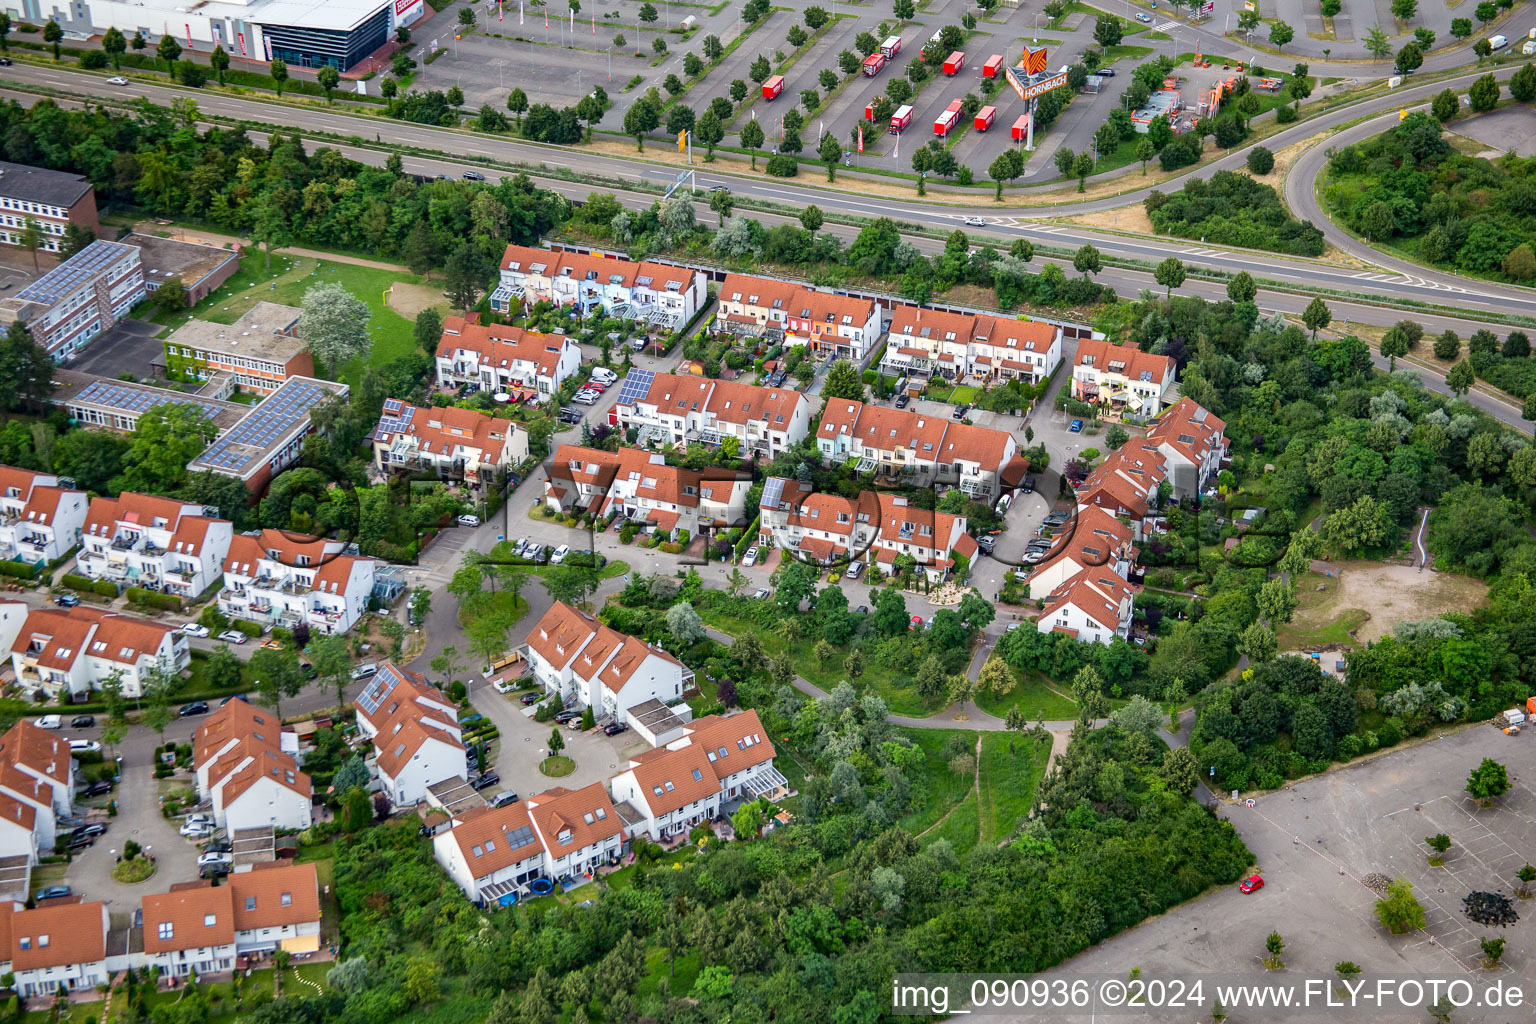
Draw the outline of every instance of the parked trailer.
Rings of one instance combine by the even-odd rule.
[[[1025,141],[1028,135],[1029,119],[1028,113],[1019,116],[1013,124],[1011,128],[1011,138],[1015,141]]]
[[[946,75],[952,76],[957,74],[963,69],[966,55],[963,51],[954,51],[945,60],[943,66],[943,70]]]
[[[902,40],[900,36],[892,36],[885,39],[881,44],[880,51],[888,60],[892,59],[900,52],[902,44]]]
[[[996,115],[996,107],[988,105],[980,109],[975,116],[973,126],[976,131],[984,132],[993,126]]]
[[[946,110],[940,114],[934,123],[934,135],[941,137],[947,136],[959,122],[960,115],[958,110]]]
[[[867,104],[864,113],[864,119],[873,122],[875,119],[875,107],[882,97],[876,97]]]
[[[870,55],[863,60],[862,71],[863,75],[867,77],[874,77],[882,70],[887,61],[887,57],[882,53],[877,52]]]
[[[891,119],[889,127],[889,134],[900,135],[911,123],[913,116],[913,107],[909,105],[903,105],[896,110]]]
[[[1003,54],[994,54],[984,63],[982,73],[984,78],[994,78],[998,76],[1001,71],[1004,60]]]
[[[762,88],[762,95],[765,100],[772,100],[778,96],[783,92],[785,85],[785,81],[782,75],[775,75],[765,81]]]

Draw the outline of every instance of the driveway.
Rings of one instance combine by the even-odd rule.
[[[151,364],[163,354],[163,344],[156,336],[162,328],[152,323],[129,319],[120,322],[91,341],[80,354],[67,365],[70,369],[116,379],[125,374],[130,374],[136,379],[148,379],[152,377]]]
[[[471,704],[493,721],[501,733],[493,766],[502,779],[500,785],[485,792],[488,798],[503,789],[513,789],[524,797],[555,786],[577,789],[609,778],[625,768],[629,756],[650,749],[649,745],[634,732],[625,732],[609,738],[596,728],[585,732],[535,720],[521,704],[518,693],[501,694],[488,684],[479,683],[472,687]],[[557,728],[565,744],[561,753],[575,761],[576,767],[572,774],[563,778],[552,778],[542,774],[537,766],[547,755],[551,731]]]

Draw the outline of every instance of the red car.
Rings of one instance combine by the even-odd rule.
[[[1246,894],[1251,893],[1263,887],[1265,883],[1263,878],[1257,874],[1244,880],[1240,886],[1240,891]]]

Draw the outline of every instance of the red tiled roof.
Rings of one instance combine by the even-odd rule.
[[[1117,345],[1109,342],[1084,338],[1079,341],[1073,366],[1090,366],[1099,374],[1115,374],[1133,381],[1142,380],[1160,385],[1173,376],[1176,364],[1172,358],[1144,352],[1132,345]]]
[[[231,875],[227,884],[232,895],[234,927],[240,931],[298,925],[319,922],[321,915],[318,887],[317,869],[314,863],[268,865],[266,870],[242,872]]]
[[[236,930],[231,886],[205,886],[178,888],[163,894],[145,896],[142,901],[144,951],[150,955],[206,947],[233,945]]]
[[[28,911],[23,909],[11,914],[0,913],[9,931],[9,952],[13,970],[22,971],[100,962],[106,957],[106,921],[105,904],[101,902],[51,902]]]
[[[685,727],[687,740],[704,750],[717,777],[722,779],[773,759],[777,754],[755,710],[747,710],[731,716],[713,715],[696,720]]]

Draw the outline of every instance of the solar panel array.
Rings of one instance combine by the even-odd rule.
[[[760,500],[760,507],[776,509],[781,501],[784,479],[779,477],[770,477],[765,481]]]
[[[655,376],[654,371],[637,369],[632,368],[622,386],[617,399],[617,404],[632,404],[647,397]]]
[[[136,387],[129,384],[110,381],[93,381],[71,399],[72,403],[89,404],[129,413],[142,413],[152,408],[168,404],[185,404],[199,406],[208,417],[212,418],[222,411],[222,407],[202,402],[194,398],[152,388]]]
[[[534,834],[530,826],[520,826],[505,834],[505,839],[508,844],[509,849],[516,850],[534,841]]]
[[[376,676],[374,680],[357,699],[358,706],[368,715],[373,715],[398,684],[399,680],[393,672],[387,671]]]
[[[331,392],[318,384],[307,380],[292,380],[264,400],[212,445],[196,462],[212,468],[238,471],[263,454],[286,434]]]
[[[416,409],[398,399],[389,398],[385,400],[383,407],[383,413],[377,428],[377,434],[408,432]]]
[[[134,247],[98,239],[77,254],[17,293],[17,298],[49,304],[56,302],[124,256],[126,251]]]

